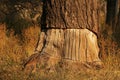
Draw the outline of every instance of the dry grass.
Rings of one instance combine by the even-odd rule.
[[[119,80],[120,78],[120,58],[119,60],[120,54],[120,49],[115,45],[117,44],[109,39],[106,39],[102,38],[99,40],[101,49],[101,52],[100,52],[102,55],[104,64],[104,68],[100,70],[88,69],[82,69],[84,70],[75,69],[73,66],[75,65],[70,66],[72,67],[60,68],[59,65],[56,65],[56,72],[49,73],[47,72],[40,71],[28,74],[23,71],[22,70],[22,64],[26,58],[27,58],[31,55],[34,50],[35,45],[37,41],[39,32],[39,28],[37,27],[31,27],[23,31],[24,39],[24,44],[20,44],[20,40],[18,40],[18,36],[13,36],[13,31],[8,38],[6,35],[6,29],[4,24],[0,25],[0,80]],[[109,56],[107,57],[106,58],[106,53]],[[80,65],[79,69],[81,67]]]

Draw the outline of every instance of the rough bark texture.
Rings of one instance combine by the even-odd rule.
[[[70,60],[71,62],[88,63],[95,63],[98,65],[102,65],[95,62],[101,62],[101,61],[98,56],[99,50],[97,43],[97,36],[99,25],[98,3],[98,0],[44,0],[43,5],[43,13],[41,21],[42,21],[42,31],[40,35],[40,39],[37,46],[35,51],[36,55],[31,56],[29,60],[27,62],[27,66],[32,64],[33,61],[37,63],[42,61],[44,64],[46,61],[49,67],[53,66],[63,59],[66,60]],[[41,59],[41,60],[38,59],[42,58]],[[47,66],[46,63],[45,66]],[[43,56],[45,57],[40,57]],[[52,61],[51,59],[52,57]]]
[[[42,22],[42,26],[43,30],[45,28],[64,28],[81,29],[86,28],[92,31],[97,33],[98,32],[99,24],[99,0],[44,0],[43,11]]]

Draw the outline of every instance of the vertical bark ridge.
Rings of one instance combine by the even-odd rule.
[[[79,62],[81,58],[80,57],[81,51],[80,50],[81,38],[81,32],[79,32],[79,47],[78,52],[79,50],[78,54],[78,56]]]
[[[75,41],[76,37],[75,39],[75,29],[73,29],[73,35],[70,37],[73,37],[73,39],[71,43],[72,43],[72,56],[71,56],[73,61],[75,61],[76,58],[75,53],[76,55],[75,51],[76,53],[75,45],[76,47]]]
[[[86,61],[85,56],[86,43],[84,42],[86,42],[85,35],[84,31],[82,32],[81,33],[81,40],[80,44],[81,42],[80,47],[80,54],[81,52],[80,56],[81,60],[80,58],[81,63],[82,61],[85,62]]]
[[[68,34],[69,36],[69,31],[66,30],[65,41],[65,45],[63,46],[67,46],[63,49],[65,49],[64,55],[65,53],[65,58],[69,58],[69,45],[71,45],[66,43],[68,42],[69,44],[69,38]]]
[[[70,43],[69,50],[69,59],[71,59],[72,55],[72,45],[71,40],[72,42],[73,37],[70,36],[74,33],[70,31],[72,30],[69,30],[69,36],[68,34],[69,38],[69,45]]]
[[[77,28],[74,32],[75,32],[75,35],[74,35],[76,39],[74,40],[75,44],[74,43],[75,47],[74,45],[75,55],[75,62],[77,60],[78,54],[77,56],[78,52],[78,47],[77,46],[79,41],[76,40],[78,40],[77,37],[77,30],[78,32]],[[77,48],[77,49],[76,50],[76,48]]]
[[[89,15],[88,17],[89,8],[88,6],[89,6],[88,2],[89,3],[89,0],[88,1],[86,0],[85,1],[85,13],[86,19],[85,19],[87,23],[86,26],[88,26],[88,28],[90,28],[89,21],[88,22],[89,18],[88,19]]]

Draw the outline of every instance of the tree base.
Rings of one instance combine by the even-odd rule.
[[[36,70],[36,67],[49,69],[53,67],[64,60],[69,60],[71,62],[76,62],[86,64],[90,66],[92,65],[101,66],[102,64],[102,63],[98,56],[99,52],[99,48],[97,44],[97,36],[91,31],[87,29],[64,29],[66,30],[60,29],[50,29],[46,30],[43,30],[41,33],[39,42],[35,52],[37,54],[32,55],[28,60],[25,65],[25,67],[33,67],[34,70]]]

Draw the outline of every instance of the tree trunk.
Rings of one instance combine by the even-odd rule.
[[[119,44],[120,46],[120,35],[119,37],[120,31],[120,0],[107,0],[107,13],[106,24],[110,25],[109,26],[109,30],[111,30],[111,32],[110,36],[112,36],[114,40],[115,39]]]
[[[110,27],[114,26],[116,18],[118,14],[119,10],[119,0],[107,0],[107,13],[106,22]]]
[[[57,0],[44,0],[43,3],[43,14],[41,20],[41,28],[42,30],[40,35],[40,39],[37,47],[35,51],[36,55],[30,57],[26,64],[24,64],[28,66],[34,63],[36,66],[36,63],[45,64],[45,63],[49,65],[47,67],[55,66],[53,65],[57,64],[59,61],[63,60],[67,60],[72,62],[87,63],[94,63],[101,62],[101,61],[98,56],[99,50],[97,43],[97,37],[99,26],[99,0]],[[42,58],[43,60],[43,61],[39,59]]]
[[[117,23],[115,27],[114,35],[117,42],[118,42],[119,48],[120,46],[120,5],[119,8],[119,14],[118,15],[116,23],[117,21]]]
[[[57,29],[55,28],[64,29],[68,28],[71,29],[82,29],[86,28],[94,32],[98,33],[99,23],[99,0],[74,0],[76,1],[72,0],[45,0],[44,3],[42,19],[42,27],[43,29],[46,28],[50,29],[48,28]]]

